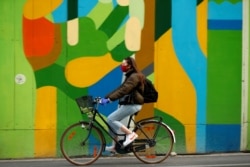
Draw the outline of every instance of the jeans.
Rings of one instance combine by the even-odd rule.
[[[129,116],[134,114],[140,110],[141,110],[142,106],[143,105],[137,104],[132,104],[130,105],[122,105],[116,110],[107,117],[107,121],[108,123],[115,132],[119,132],[118,131],[123,125],[120,121],[125,118]],[[115,136],[116,135],[110,132],[110,133],[114,138]]]

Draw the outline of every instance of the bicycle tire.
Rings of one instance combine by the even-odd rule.
[[[143,162],[147,164],[154,164],[159,163],[167,159],[171,152],[173,148],[174,140],[174,138],[169,128],[164,124],[160,122],[154,120],[150,120],[141,123],[139,128],[135,128],[134,131],[138,134],[138,138],[133,142],[133,152],[136,158]],[[146,135],[150,138],[150,142],[146,136]],[[143,132],[147,134],[143,134],[143,133]]]
[[[93,125],[90,129],[89,127],[89,123],[87,122],[80,122],[72,125],[67,128],[62,135],[60,143],[60,146],[62,154],[67,161],[75,165],[87,165],[91,164],[97,160],[101,155],[104,148],[104,138],[102,132],[96,127]]]

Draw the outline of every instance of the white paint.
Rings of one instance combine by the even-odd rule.
[[[243,0],[243,5],[242,3],[243,9],[243,16],[242,39],[242,102],[241,107],[242,105],[241,118],[241,143],[240,150],[244,151],[247,147],[247,125],[248,119],[247,121],[248,115],[248,98],[249,94],[248,93],[249,79],[248,74],[249,76],[249,18],[249,6],[250,8],[249,0]]]
[[[24,84],[26,82],[26,78],[25,75],[21,74],[17,74],[15,77],[15,82],[18,84]]]

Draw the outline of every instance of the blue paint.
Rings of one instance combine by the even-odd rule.
[[[173,0],[172,3],[172,30],[173,34],[172,38],[176,54],[182,66],[186,72],[194,86],[196,91],[197,102],[197,106],[196,125],[206,125],[206,101],[207,91],[206,93],[207,87],[207,61],[200,48],[199,43],[197,39],[197,32],[196,28],[197,26],[196,19],[197,21],[196,9],[197,5],[196,0]],[[197,138],[196,144],[197,152],[205,152],[205,139],[206,131],[205,126],[201,128],[197,128],[196,133],[197,131]],[[200,136],[204,136],[201,139]]]
[[[237,2],[239,3],[235,4],[225,1],[224,2],[219,4],[214,2],[211,2],[211,0],[208,4],[208,10],[209,8],[208,15],[208,19],[215,20],[242,20],[242,2]]]
[[[86,16],[90,11],[91,13],[91,10],[95,7],[98,2],[98,0],[78,0],[78,17]]]
[[[98,0],[78,0],[78,17],[82,17],[87,15],[95,6],[98,2]],[[64,0],[60,6],[52,13],[53,17],[55,23],[61,23],[69,21],[67,19],[67,1],[68,0]]]
[[[208,29],[211,30],[242,30],[242,20],[208,20]]]
[[[53,11],[52,16],[53,14],[53,18],[55,23],[59,23],[66,22],[67,20],[67,0],[64,0],[60,6]]]
[[[93,96],[96,97],[103,97],[107,94],[114,90],[116,88],[121,85],[123,73],[121,71],[119,66],[112,71],[110,72],[103,78],[98,82],[97,83],[92,85],[88,90],[88,94]],[[102,114],[106,115],[106,116],[108,115],[116,109],[117,109],[117,101],[106,105],[107,106],[100,106],[99,108]]]
[[[231,152],[240,151],[240,143],[241,129],[241,125],[236,124],[234,125],[207,125],[206,147],[206,152]]]

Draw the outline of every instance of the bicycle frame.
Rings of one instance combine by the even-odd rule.
[[[89,136],[91,133],[91,127],[94,125],[98,126],[98,128],[100,128],[102,132],[104,132],[112,139],[118,144],[121,146],[119,147],[123,147],[121,143],[115,139],[116,138],[111,135],[110,135],[109,131],[110,131],[117,136],[124,136],[124,138],[126,134],[119,134],[112,129],[112,127],[111,127],[100,113],[98,110],[98,102],[95,107],[94,107],[92,111],[93,115],[89,123],[90,129]],[[142,123],[146,121],[153,120],[157,121],[158,122],[162,122],[162,117],[157,116],[143,119],[137,122],[136,123],[132,116],[136,115],[135,113],[134,115],[130,115],[129,118],[127,125],[127,128],[130,128],[131,122],[133,122],[135,126],[134,128],[136,128],[140,130],[146,137],[147,138],[146,140],[150,142],[147,143],[151,143],[150,145],[152,145],[152,144],[153,143],[148,140],[150,140],[147,134],[140,128]],[[96,118],[97,117],[101,118],[103,124],[104,123],[108,128],[108,130],[106,130]],[[157,127],[155,135],[159,132],[158,131],[159,127]],[[106,146],[106,139],[104,135],[104,143]],[[145,142],[145,140],[144,138],[143,142]],[[152,137],[155,138],[155,137],[156,136]],[[141,141],[137,141],[140,142],[142,142]],[[172,133],[172,130],[171,131]]]
[[[90,127],[90,128],[94,125],[97,125],[99,129],[100,128],[102,132],[104,132],[113,140],[118,144],[121,146],[123,145],[117,141],[116,140],[114,136],[110,135],[109,131],[111,131],[114,135],[119,136],[124,136],[124,138],[126,134],[119,134],[113,130],[113,128],[111,127],[100,113],[97,108],[99,107],[94,107],[92,113],[93,111],[93,116],[89,123]],[[106,130],[96,118],[97,117],[101,118],[103,124],[104,123],[108,128],[108,130]],[[131,121],[135,122],[132,117],[134,116],[132,114],[129,119],[127,127],[129,128]],[[104,144],[106,145],[106,139],[104,136],[105,141],[104,141],[105,143]],[[91,130],[90,129],[90,134],[91,134]]]
[[[61,151],[66,160],[75,165],[88,165],[93,163],[101,156],[103,151],[106,151],[106,143],[112,138],[115,143],[114,151],[120,154],[133,153],[137,159],[144,163],[151,164],[159,163],[165,160],[170,154],[173,148],[173,143],[175,143],[175,136],[173,131],[167,125],[163,123],[163,117],[158,116],[147,118],[137,121],[134,118],[135,114],[130,115],[127,124],[127,128],[135,132],[139,136],[132,143],[124,147],[123,143],[126,138],[126,134],[122,132],[118,132],[109,125],[104,115],[101,114],[98,110],[99,102],[101,98],[97,97],[93,100],[92,96],[83,96],[76,99],[78,105],[82,114],[82,120],[69,126],[63,133],[60,142]],[[131,126],[133,121],[133,127]],[[118,140],[116,136],[119,136]],[[121,138],[122,135],[125,138]],[[87,115],[88,121],[86,118]]]

